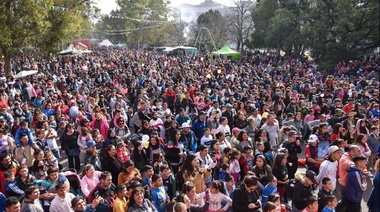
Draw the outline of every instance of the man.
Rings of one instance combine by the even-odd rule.
[[[377,153],[377,149],[380,144],[379,129],[379,127],[377,126],[372,126],[370,130],[370,133],[367,140],[367,143],[371,151],[371,155],[368,161],[367,166],[367,170],[370,170],[373,166],[373,165],[376,160]]]
[[[185,92],[185,97],[182,99],[181,104],[181,108],[185,108],[190,107],[190,106],[193,102],[194,101],[190,98],[190,94],[189,92]]]
[[[18,167],[16,162],[12,161],[11,157],[12,156],[5,152],[4,152],[0,154],[0,185],[4,185],[5,181],[4,172],[10,170],[12,170],[13,173],[16,177],[17,169]],[[5,189],[4,186],[0,186],[0,191],[1,193],[5,193]]]
[[[340,186],[340,190],[341,198],[343,199],[345,191],[347,176],[348,172],[347,171],[348,168],[354,165],[353,158],[356,156],[360,155],[361,153],[359,146],[355,145],[352,145],[349,147],[349,151],[343,154],[339,160],[338,171],[339,169],[339,179],[338,181]]]
[[[113,212],[126,211],[127,207],[127,205],[128,201],[126,199],[128,195],[127,190],[127,189],[126,185],[122,184],[117,186],[116,185],[115,192],[117,197],[116,198],[114,202],[113,211]]]
[[[212,113],[212,112],[216,111],[217,112],[216,115],[217,120],[219,120],[220,117],[222,117],[222,111],[220,110],[218,101],[214,100],[213,102],[213,106],[207,111],[207,117],[210,117]]]
[[[15,159],[21,164],[26,164],[28,168],[29,167],[32,167],[34,160],[34,149],[38,149],[38,146],[33,141],[33,146],[30,146],[29,143],[29,139],[27,134],[26,133],[22,133],[19,138],[22,144],[20,148],[16,148],[15,153]]]
[[[209,170],[213,169],[217,164],[217,161],[214,155],[213,158],[208,154],[208,148],[207,146],[202,144],[198,148],[198,152],[194,154],[196,155],[200,166],[208,169]],[[207,186],[210,183],[212,179],[210,174],[211,172],[209,171],[207,172],[205,172],[204,179],[204,180]],[[210,176],[207,176],[208,175]]]
[[[21,211],[24,212],[43,212],[43,208],[39,200],[39,197],[40,193],[39,188],[34,186],[30,186],[25,189],[25,197],[21,205]]]
[[[100,181],[98,184],[88,196],[89,202],[91,202],[98,196],[102,197],[104,199],[104,203],[99,204],[96,208],[96,212],[107,212],[110,208],[110,204],[114,198],[115,192],[115,186],[112,182],[112,176],[110,172],[106,171],[104,171],[100,176]]]
[[[311,135],[309,139],[308,140],[308,144],[305,148],[305,152],[306,164],[310,170],[314,171],[315,173],[319,173],[319,169],[320,165],[324,160],[324,158],[318,158],[318,137],[315,135]]]
[[[296,175],[296,179],[297,181],[294,186],[292,201],[292,206],[293,212],[299,212],[306,207],[308,207],[306,203],[311,196],[313,196],[312,193],[313,189],[312,184],[317,184],[315,171],[308,170],[305,174],[301,173],[297,173]]]
[[[16,197],[12,196],[8,198],[5,201],[5,211],[8,212],[21,212],[21,205],[19,199]]]
[[[75,195],[66,191],[66,187],[64,183],[58,183],[55,187],[57,195],[55,197],[52,201],[52,202],[50,206],[50,212],[64,212],[62,211],[69,212],[73,212],[73,210],[71,206],[71,202]]]
[[[343,114],[344,114],[342,109],[337,108],[336,110],[335,108],[335,116],[332,116],[330,120],[331,122],[331,126],[333,126],[337,123],[341,123],[349,117],[345,115],[344,117]]]
[[[301,153],[302,151],[301,147],[300,146],[300,142],[298,139],[298,132],[291,130],[288,135],[288,140],[283,143],[283,147],[287,149],[289,154],[287,161],[288,161],[287,166],[288,171],[289,179],[293,179],[298,168],[298,158],[297,154]]]
[[[353,98],[348,98],[348,102],[347,104],[343,106],[343,111],[347,114],[351,112],[354,108],[355,106]]]
[[[254,212],[261,211],[261,203],[259,199],[259,194],[256,189],[257,187],[258,181],[256,177],[252,176],[246,176],[244,179],[243,184],[240,185],[240,187],[236,188],[233,195],[232,208],[234,212]]]
[[[308,123],[308,128],[309,132],[312,132],[314,127],[317,126],[318,126],[323,123],[327,124],[328,127],[329,125],[327,121],[327,116],[325,114],[321,114],[319,118],[319,119],[312,121]]]
[[[364,191],[367,189],[367,183],[365,178],[363,178],[363,174],[362,170],[366,168],[367,158],[364,156],[359,155],[359,156],[354,156],[353,161],[355,165],[348,168],[347,182],[346,187],[345,195],[344,197],[346,200],[347,207],[346,212],[356,212],[361,211],[361,203]]]
[[[185,143],[185,147],[187,147],[188,151],[192,152],[196,152],[198,147],[198,144],[197,139],[193,131],[190,129],[191,125],[185,122],[186,123],[183,123],[181,127],[182,129],[181,134],[181,138],[179,139]]]
[[[198,115],[198,119],[194,122],[191,128],[191,129],[194,133],[197,139],[197,143],[199,146],[200,142],[200,139],[203,137],[204,133],[204,128],[206,128],[205,112],[204,111],[200,111]]]
[[[281,141],[280,134],[279,126],[278,123],[275,123],[275,119],[273,114],[269,114],[267,117],[267,123],[262,126],[261,129],[265,129],[269,136],[269,142],[271,146],[271,148],[276,147],[274,146],[278,145],[277,141]]]
[[[180,108],[179,110],[179,114],[177,115],[175,119],[178,123],[180,125],[182,125],[184,123],[190,123],[190,124],[192,123],[191,118],[187,115],[186,114],[186,110],[184,108]]]
[[[319,169],[319,173],[317,179],[319,183],[319,188],[322,189],[322,180],[323,178],[327,178],[331,179],[333,186],[332,190],[335,190],[336,186],[336,176],[338,169],[338,162],[342,155],[343,151],[343,150],[338,147],[338,146],[332,145],[334,146],[329,147],[328,151],[329,155],[325,161],[323,161]]]
[[[222,113],[222,117],[226,117],[228,121],[228,124],[232,130],[233,127],[234,121],[234,116],[235,118],[236,113],[235,109],[233,109],[231,104],[229,103],[227,103],[226,106],[226,110]]]

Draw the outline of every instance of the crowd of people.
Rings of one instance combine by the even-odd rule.
[[[242,211],[282,212],[287,210],[298,212],[361,211],[363,194],[368,189],[373,189],[367,204],[369,211],[379,211],[380,153],[379,120],[380,116],[379,67],[379,56],[369,56],[360,61],[339,62],[330,75],[320,70],[317,64],[303,55],[298,58],[276,56],[276,52],[246,52],[237,62],[226,58],[211,58],[207,55],[169,55],[143,50],[129,50],[114,48],[100,48],[89,54],[63,56],[37,60],[31,56],[23,55],[12,60],[13,71],[38,70],[38,74],[16,79],[4,75],[4,63],[0,64],[0,211],[45,212],[70,211],[81,212],[126,211],[131,212]],[[67,166],[60,163],[67,156]]]

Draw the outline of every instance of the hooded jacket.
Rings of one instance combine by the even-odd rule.
[[[362,199],[363,194],[367,187],[367,184],[363,179],[362,171],[355,166],[352,166],[347,169],[348,172],[346,184],[345,196],[348,200],[356,203],[360,203]]]
[[[306,204],[310,196],[311,198],[312,194],[312,186],[307,184],[307,183],[305,180],[305,174],[303,173],[296,173],[295,178],[297,181],[294,187],[293,196],[292,200],[295,207],[300,210],[304,209],[308,205]]]
[[[251,202],[252,203],[256,204],[257,200],[259,200],[259,194],[256,188],[255,191],[251,192],[249,192],[246,190],[244,185],[242,185],[239,187],[234,191],[232,204],[232,208],[234,212],[254,212],[261,211],[261,207],[256,208],[252,209],[248,208],[248,206]]]

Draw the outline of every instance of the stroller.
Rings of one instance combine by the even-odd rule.
[[[70,184],[70,193],[74,194],[76,196],[84,196],[81,190],[81,181],[78,174],[77,173],[75,169],[63,169],[62,172],[65,177],[66,177]]]

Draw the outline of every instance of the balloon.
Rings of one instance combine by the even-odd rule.
[[[144,142],[149,141],[149,135],[146,135],[146,134],[142,136],[142,141]]]
[[[221,70],[220,69],[216,72],[219,74],[221,74]]]
[[[72,106],[69,111],[70,115],[75,118],[76,117],[78,116],[79,110],[77,106]]]
[[[208,74],[205,76],[209,79],[212,77],[210,76],[212,75]]]

